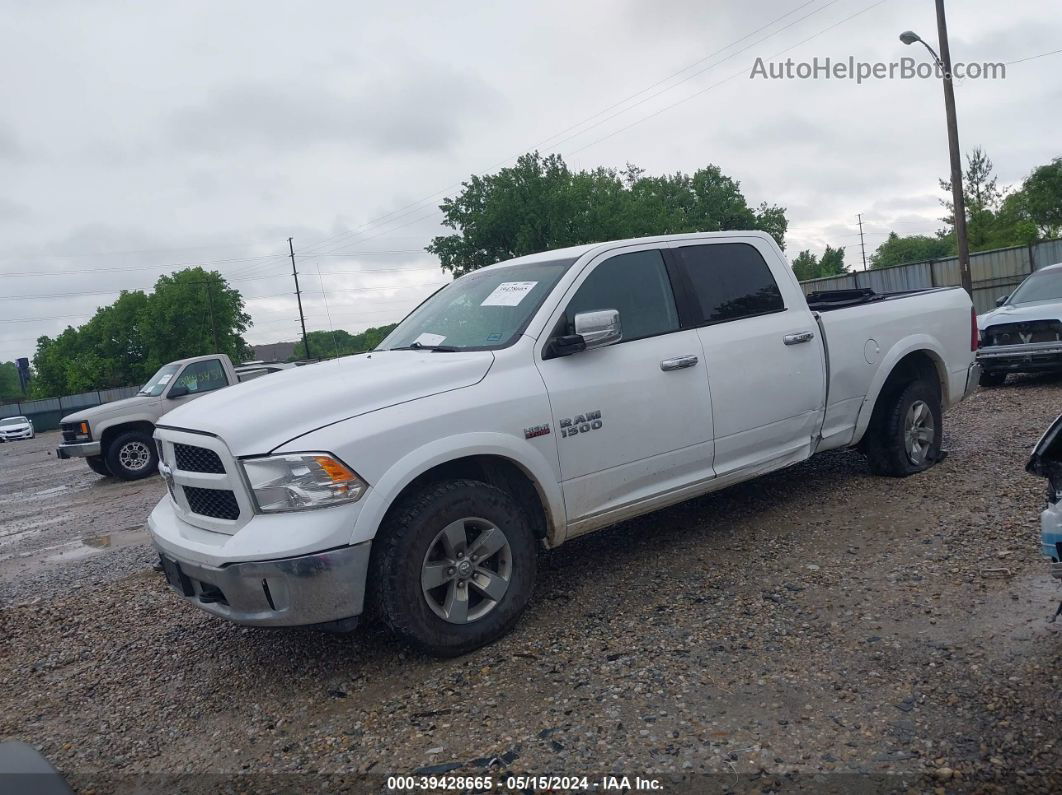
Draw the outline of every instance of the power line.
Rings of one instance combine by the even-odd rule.
[[[423,203],[462,185],[464,181],[459,181],[427,195],[401,207],[370,220],[350,231],[337,234],[319,241],[305,249],[306,253],[311,253],[322,246],[357,236],[361,231],[388,220],[395,220],[408,214]],[[609,107],[577,123],[574,127],[578,127],[611,110],[619,105],[624,104],[631,99],[662,84],[667,82],[678,75],[725,51],[736,44],[770,27],[776,23],[807,6],[810,2],[805,2],[763,26],[738,39],[724,47],[657,82]],[[489,171],[508,162],[524,153],[525,149],[500,161],[485,170]],[[548,141],[573,129],[573,127],[569,127],[564,130],[543,140]],[[839,0],[831,0],[827,5],[811,13],[818,13]],[[587,128],[584,132],[607,120],[607,119]],[[812,14],[808,14],[795,22],[801,21]],[[792,23],[781,30],[787,29],[797,23]]]
[[[1062,53],[1062,49],[1056,50],[1028,57],[1012,61],[1005,62],[1005,65],[1012,65],[1026,62]]]

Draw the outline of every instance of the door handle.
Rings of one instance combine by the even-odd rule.
[[[798,333],[788,334],[783,337],[784,344],[788,346],[799,344],[811,341],[815,337],[814,332],[809,331]]]
[[[664,372],[687,368],[695,366],[699,358],[695,355],[684,355],[667,359],[660,362],[660,367]]]

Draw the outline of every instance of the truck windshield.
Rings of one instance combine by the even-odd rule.
[[[169,382],[180,368],[180,364],[168,364],[161,367],[139,391],[137,395],[154,396],[159,396],[164,390]]]
[[[1062,300],[1062,271],[1055,270],[1034,273],[1021,283],[1008,300],[1008,304],[1020,304],[1044,301],[1053,301]]]
[[[524,330],[535,312],[563,274],[575,262],[575,258],[563,259],[486,269],[463,276],[435,293],[403,320],[375,350],[429,349],[444,352],[467,350],[488,350],[506,347]]]

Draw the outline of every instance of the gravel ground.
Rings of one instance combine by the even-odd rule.
[[[81,459],[61,461],[53,453],[61,440],[58,432],[39,433],[36,439],[0,444],[0,605],[59,595],[84,586],[100,586],[143,569],[147,563],[158,559],[151,551],[145,527],[146,516],[166,491],[158,476],[131,483],[94,474]]]
[[[35,569],[37,601],[0,609],[0,737],[36,744],[81,790],[108,790],[155,775],[327,773],[345,778],[244,778],[245,789],[363,786],[362,774],[526,772],[597,776],[613,772],[662,778],[673,789],[732,791],[822,790],[1059,791],[1062,787],[1059,698],[1062,625],[1046,623],[1062,594],[1037,554],[1038,518],[1045,484],[1022,471],[1028,450],[1062,406],[1062,380],[1031,379],[975,395],[947,417],[947,460],[924,475],[898,481],[872,477],[857,453],[827,453],[800,466],[578,540],[542,557],[534,604],[512,634],[489,648],[450,662],[422,658],[370,627],[348,636],[234,627],[179,602],[156,573],[138,563],[136,545],[91,558],[116,562],[114,577],[81,574],[85,561]],[[33,550],[87,536],[118,515],[139,524],[161,488],[155,481],[96,487],[115,500],[84,499],[66,519],[33,535]],[[10,503],[8,450],[1,448],[0,534],[22,520]],[[18,494],[33,496],[33,483],[18,475]]]

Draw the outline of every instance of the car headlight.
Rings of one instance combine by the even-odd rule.
[[[253,493],[259,511],[266,513],[311,509],[358,501],[368,486],[358,475],[337,458],[327,453],[300,453],[241,460],[241,463]]]

